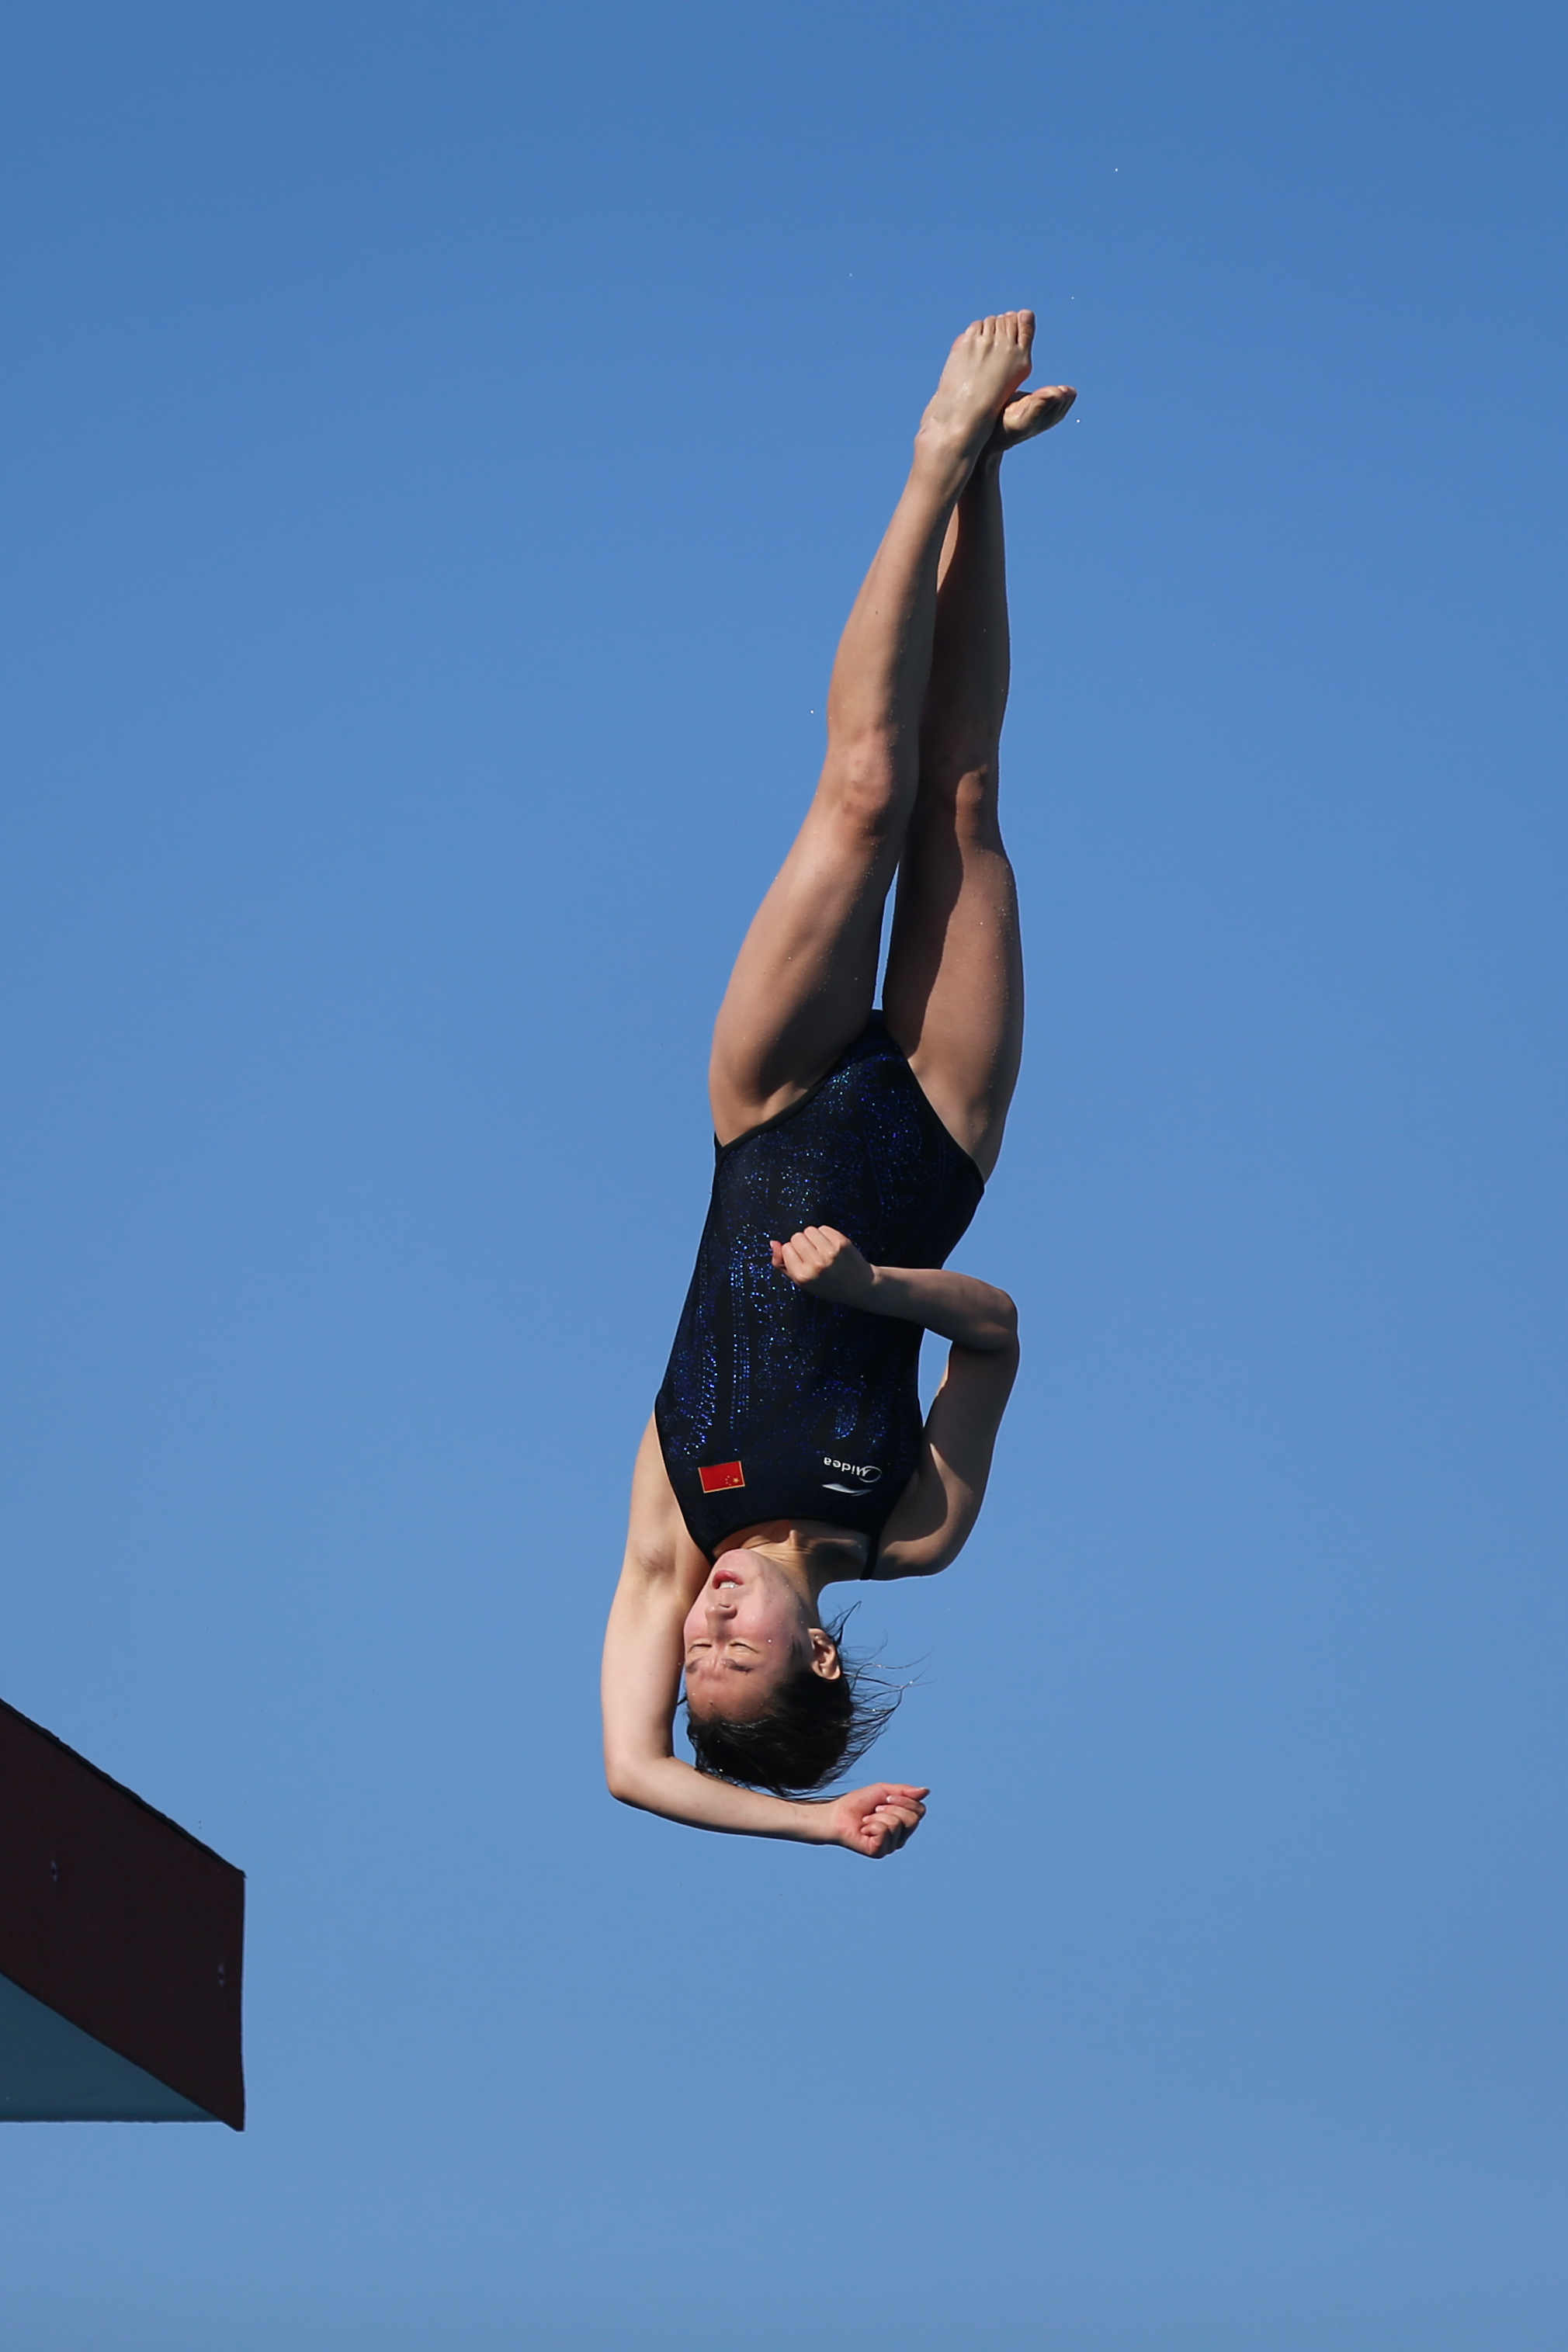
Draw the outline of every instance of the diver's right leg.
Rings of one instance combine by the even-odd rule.
[[[828,695],[826,758],[811,810],[742,946],[716,1024],[710,1084],[716,1133],[725,1141],[801,1098],[863,1026],[873,1001],[883,910],[918,783],[920,719],[931,665],[939,562],[950,517],[1000,412],[1028,372],[1034,315],[1026,311],[982,320],[957,339],[918,433],[910,478],[842,635]]]
[[[921,782],[906,834],[883,998],[889,1026],[944,1124],[989,1176],[999,1148],[1021,1055],[1024,1004],[1016,891],[997,815],[998,751],[1009,682],[1009,639],[1000,471],[1003,452],[1052,426],[1073,404],[1071,388],[1055,385],[1022,397],[1007,409],[957,504],[944,554],[933,640],[933,660],[921,728]]]

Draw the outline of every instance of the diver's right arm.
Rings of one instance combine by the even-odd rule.
[[[674,1754],[672,1735],[681,1668],[681,1634],[687,1614],[708,1573],[708,1564],[681,1521],[650,1422],[637,1456],[626,1559],[607,1627],[603,1666],[603,1702],[606,1780],[617,1800],[684,1824],[712,1831],[837,1844],[875,1859],[901,1846],[923,1816],[923,1791],[896,1784],[876,1784],[823,1801],[787,1801],[701,1774]]]
[[[945,1268],[899,1268],[870,1264],[847,1235],[829,1226],[810,1226],[798,1231],[788,1243],[770,1242],[773,1266],[799,1288],[830,1303],[917,1324],[976,1355],[1016,1349],[1018,1321],[1014,1303],[1005,1292],[973,1276]]]

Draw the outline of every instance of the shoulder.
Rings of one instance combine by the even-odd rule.
[[[918,1468],[889,1517],[875,1570],[879,1579],[937,1573],[957,1559],[975,1524],[988,1484],[996,1436],[1016,1368],[1017,1348],[984,1352],[953,1347],[948,1370],[925,1423]]]
[[[946,1566],[963,1545],[963,1534],[954,1544],[952,1500],[927,1438],[921,1444],[921,1458],[885,1524],[867,1580],[889,1581],[934,1573]]]
[[[687,1528],[666,1469],[654,1422],[650,1418],[640,1443],[634,1468],[622,1588],[680,1602],[683,1612],[707,1578],[709,1562]]]

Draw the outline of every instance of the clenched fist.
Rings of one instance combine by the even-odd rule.
[[[928,1789],[884,1782],[846,1793],[822,1806],[828,1840],[868,1858],[882,1858],[899,1850],[915,1832],[924,1816]]]
[[[771,1241],[772,1265],[798,1286],[830,1303],[867,1307],[877,1280],[877,1272],[844,1234],[827,1226],[812,1226],[796,1233],[788,1242]]]

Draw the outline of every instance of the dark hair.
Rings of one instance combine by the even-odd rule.
[[[694,1717],[687,1702],[687,1727],[698,1771],[784,1797],[805,1795],[841,1775],[870,1748],[896,1710],[901,1694],[863,1664],[847,1659],[840,1642],[847,1617],[825,1629],[839,1657],[840,1675],[828,1679],[805,1664],[782,1684],[768,1712],[752,1720]]]

